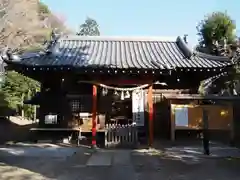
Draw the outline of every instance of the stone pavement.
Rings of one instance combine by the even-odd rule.
[[[45,179],[74,180],[137,180],[157,180],[161,179],[166,180],[178,180],[182,179],[186,180],[191,179],[198,180],[226,180],[238,180],[240,176],[239,166],[240,168],[240,161],[236,158],[227,159],[225,158],[218,158],[211,159],[200,156],[197,158],[181,158],[181,153],[176,156],[172,156],[155,149],[151,150],[141,149],[133,151],[129,150],[99,150],[93,153],[92,151],[86,148],[69,148],[57,147],[23,147],[8,147],[0,148],[0,179],[3,180],[11,179],[22,180],[32,179],[41,180]]]
[[[211,159],[203,157],[198,157],[198,159],[182,159],[178,157],[169,156],[157,150],[146,150],[145,149],[132,151],[128,150],[100,150],[93,155],[87,160],[85,165],[80,168],[78,172],[72,170],[71,172],[72,176],[75,172],[75,178],[83,179],[110,180],[114,179],[119,180],[146,180],[144,179],[153,180],[163,179],[170,180],[176,180],[180,179],[189,180],[195,179],[196,180],[207,180],[211,179],[215,180],[235,180],[239,179],[240,175],[239,169],[240,161],[235,159]],[[70,171],[69,172],[63,177],[67,179],[67,175]]]

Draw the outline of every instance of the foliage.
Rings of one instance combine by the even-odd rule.
[[[38,13],[41,14],[50,14],[51,12],[48,7],[48,6],[43,3],[44,2],[39,1],[38,4]]]
[[[6,12],[5,10],[1,10],[0,13],[0,18],[5,17],[3,16],[7,13]]]
[[[80,28],[78,33],[77,34],[77,35],[82,36],[98,36],[100,35],[99,26],[96,20],[92,19],[88,17],[87,18],[84,23],[80,25]]]
[[[205,19],[200,22],[197,27],[198,33],[200,37],[198,49],[204,49],[206,53],[207,52],[211,54],[212,54],[214,49],[217,44],[221,44],[225,43],[230,44],[234,42],[236,38],[235,33],[236,26],[234,22],[229,15],[225,12],[213,12],[205,17]]]
[[[226,56],[233,59],[237,60],[239,56],[239,48],[236,41],[235,30],[236,26],[234,22],[231,18],[227,13],[219,12],[214,12],[205,17],[206,18],[199,23],[198,30],[198,34],[200,37],[199,46],[198,44],[197,50],[206,53],[214,55],[219,55]],[[199,93],[204,95],[210,93],[218,93],[231,95],[235,94],[234,89],[236,84],[239,84],[237,76],[237,67],[233,67],[229,75],[223,75],[211,78],[207,80],[201,82],[199,89]]]
[[[8,71],[5,78],[5,82],[2,88],[1,87],[2,99],[5,101],[1,102],[2,107],[3,106],[7,106],[7,108],[12,109],[18,110],[20,108],[24,108],[25,111],[32,111],[28,108],[32,109],[32,107],[23,106],[23,100],[29,98],[34,95],[35,92],[39,90],[40,86],[38,82],[33,80],[18,73],[14,71]]]
[[[3,91],[0,89],[0,117],[6,115],[7,113],[8,108],[9,110],[8,106],[8,103],[5,98]]]
[[[44,49],[43,42],[50,39],[51,30],[56,28],[63,32],[66,32],[66,29],[62,21],[53,14],[45,4],[39,1],[36,3],[32,3],[32,1],[26,0],[22,0],[20,1],[9,1],[5,4],[0,4],[0,10],[3,14],[4,18],[0,18],[0,48],[7,46],[12,49],[17,50],[18,53],[37,51]],[[28,117],[33,117],[33,106],[29,105],[23,105],[23,99],[29,99],[33,96],[35,92],[39,90],[39,83],[16,72],[12,71],[8,71],[5,78],[5,82],[0,91],[0,116],[3,111],[11,109],[18,111],[24,108],[24,115]]]
[[[19,50],[18,51],[19,54],[23,54],[25,52],[31,53],[32,52],[37,52],[45,50],[44,49],[44,47],[39,45],[34,45],[36,46],[32,46],[28,47],[30,46],[23,47]]]
[[[19,51],[23,51],[27,48],[31,46],[41,46],[45,41],[49,39],[49,32],[53,29],[57,28],[62,32],[66,32],[66,28],[62,21],[54,15],[46,5],[40,1],[28,1],[30,0],[13,1],[7,0],[7,3],[0,3],[0,12],[5,13],[2,18],[0,13],[0,48],[7,46],[12,49]]]

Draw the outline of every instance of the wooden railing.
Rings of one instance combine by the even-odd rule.
[[[118,147],[121,148],[135,148],[138,144],[138,135],[137,126],[133,124],[124,125],[112,124],[106,124],[105,135],[105,147],[108,148],[114,148]]]

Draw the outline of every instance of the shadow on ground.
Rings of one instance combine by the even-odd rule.
[[[30,139],[30,129],[36,127],[37,127],[37,123],[32,123],[32,122],[28,124],[20,124],[22,125],[13,122],[6,118],[0,117],[0,144],[4,144],[10,141],[15,142],[17,142],[26,141]]]
[[[2,147],[0,149],[0,179],[19,179],[17,180],[26,179],[44,179],[42,178],[58,179],[63,174],[70,168],[76,166],[80,167],[86,164],[87,159],[88,159],[92,152],[89,148],[85,147],[68,147],[59,145],[47,144],[32,144],[34,145],[26,144],[18,144],[18,145]],[[69,176],[70,180],[71,178],[70,174]]]
[[[209,179],[219,179],[217,180],[226,179],[238,179],[240,175],[239,169],[240,165],[240,153],[238,149],[229,147],[222,145],[211,143],[212,156],[207,156],[203,155],[203,151],[200,142],[188,143],[184,142],[178,143],[173,144],[168,142],[162,142],[160,143],[156,143],[152,149],[144,149],[146,148],[135,150],[133,152],[132,159],[135,169],[136,174],[138,174],[138,179],[156,179],[160,177],[164,179],[185,179],[183,180],[191,179],[189,180],[196,179],[202,180]]]
[[[201,142],[177,142],[173,144],[169,142],[160,141],[155,143],[153,149],[146,149],[144,146],[134,150],[130,150],[110,149],[112,150],[102,149],[98,150],[95,155],[102,156],[107,153],[107,157],[111,156],[109,167],[98,162],[98,166],[87,166],[87,162],[94,152],[89,147],[85,146],[76,147],[64,144],[43,144],[17,143],[9,145],[0,146],[0,180],[10,179],[24,180],[31,179],[88,179],[88,178],[100,180],[123,180],[121,179],[130,180],[136,179],[143,180],[173,179],[196,180],[215,179],[219,180],[226,179],[239,179],[240,175],[239,166],[240,168],[240,153],[238,149],[229,147],[222,144],[211,143],[211,157],[203,156]],[[103,157],[101,161],[107,161]]]
[[[238,179],[240,175],[239,168],[240,163],[239,159],[235,158],[217,157],[219,158],[208,158],[201,156],[194,152],[190,151],[185,152],[191,154],[191,157],[181,153],[177,154],[181,150],[174,150],[174,156],[172,150],[175,147],[168,145],[159,145],[152,149],[147,149],[141,148],[133,150],[113,150],[99,149],[95,155],[101,156],[105,155],[107,157],[111,156],[111,164],[107,166],[103,164],[99,161],[97,166],[87,166],[87,162],[94,152],[89,147],[63,147],[62,145],[46,144],[35,144],[19,143],[14,145],[0,147],[0,179],[19,179],[17,180],[26,179],[83,179],[112,180],[112,179],[119,180],[131,180],[136,179],[143,180],[147,179],[151,180],[166,179],[185,179],[196,180],[215,179],[219,180],[226,179]],[[106,161],[106,159],[100,157],[101,161]]]

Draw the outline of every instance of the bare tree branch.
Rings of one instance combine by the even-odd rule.
[[[39,12],[39,8],[42,4],[37,0],[0,0],[0,44],[0,48],[6,45],[10,48],[16,49],[20,49],[24,47],[31,46],[39,47],[45,40],[49,39],[49,34],[50,36],[51,29],[56,27],[64,31],[66,29],[61,21],[48,11],[43,11]],[[1,15],[3,11],[2,16]]]

